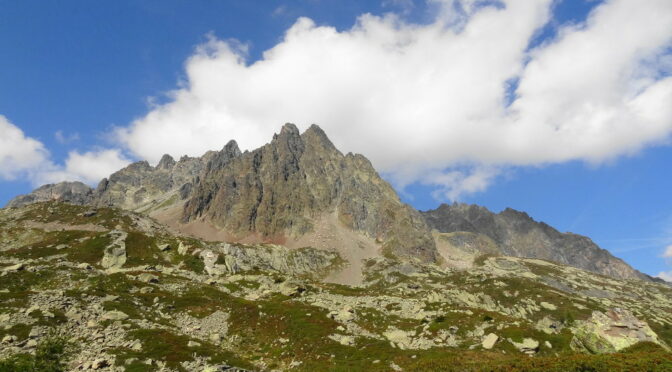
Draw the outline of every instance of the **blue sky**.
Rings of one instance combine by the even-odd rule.
[[[637,1],[588,1],[576,0],[527,2],[465,1],[340,1],[320,0],[284,1],[59,1],[0,1],[0,114],[5,119],[0,144],[22,155],[9,158],[0,151],[0,204],[44,181],[75,178],[91,183],[127,162],[144,158],[154,161],[163,153],[196,155],[235,138],[247,149],[265,143],[283,122],[294,121],[302,128],[317,121],[343,150],[365,153],[401,193],[404,200],[420,209],[434,208],[443,201],[457,200],[484,205],[496,212],[511,206],[561,230],[584,234],[645,273],[672,272],[672,262],[662,256],[672,240],[671,122],[664,105],[672,106],[668,86],[672,63],[669,1],[654,1],[630,10]],[[617,43],[600,33],[603,28]],[[209,113],[225,106],[226,112]]]

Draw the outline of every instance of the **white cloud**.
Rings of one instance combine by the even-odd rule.
[[[672,245],[671,245],[669,246],[668,246],[663,254],[663,257],[666,258],[672,258]]]
[[[91,151],[83,153],[76,151],[69,152],[68,157],[65,161],[65,165],[61,167],[52,167],[52,169],[39,173],[36,179],[38,184],[47,183],[54,183],[64,181],[81,181],[88,184],[93,185],[97,184],[102,178],[106,177],[129,164],[131,162],[117,149],[103,149],[95,151]]]
[[[636,1],[616,0],[599,5],[584,24],[564,26],[554,40],[547,41],[533,50],[528,50],[529,41],[540,27],[548,22],[552,1],[507,0],[504,7],[482,6],[481,1],[461,1],[463,12],[454,11],[456,0],[435,1],[441,8],[434,23],[423,25],[409,24],[399,17],[362,15],[352,29],[341,31],[300,18],[287,32],[283,40],[252,64],[246,64],[244,46],[211,38],[186,62],[186,80],[170,94],[171,102],[152,108],[148,114],[116,132],[121,143],[137,156],[157,163],[163,153],[196,155],[220,147],[230,139],[236,139],[244,150],[261,146],[285,121],[293,122],[305,129],[310,123],[319,123],[341,150],[363,153],[399,187],[416,181],[439,186],[437,194],[450,198],[485,189],[501,167],[539,165],[577,160],[597,163],[665,141],[672,130],[672,73],[669,50],[672,40],[672,2],[665,0]],[[507,107],[506,85],[513,79],[520,79],[513,103]],[[472,165],[470,172],[457,172],[450,167]]]
[[[668,282],[672,282],[672,271],[668,271],[670,272],[661,272],[656,276]]]
[[[25,176],[42,166],[47,160],[49,153],[41,142],[26,136],[22,130],[13,124],[4,116],[0,114],[0,179],[8,180],[12,180],[20,176]]]
[[[77,151],[70,151],[64,165],[55,164],[42,142],[26,136],[20,128],[13,124],[5,117],[0,114],[0,179],[9,180],[21,178],[30,180],[35,186],[43,184],[64,181],[80,181],[93,185],[131,162],[117,149],[101,149],[81,153]],[[55,136],[72,139],[73,136],[63,136],[59,130]]]
[[[64,134],[63,131],[59,130],[54,133],[54,138],[61,144],[65,145],[79,140],[80,138],[78,133],[73,133],[69,135]]]

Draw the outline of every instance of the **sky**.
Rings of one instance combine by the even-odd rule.
[[[163,154],[198,156],[235,138],[242,149],[253,149],[269,141],[285,121],[304,129],[314,122],[321,126],[341,151],[363,153],[409,204],[423,210],[456,201],[483,205],[496,212],[510,206],[559,229],[585,235],[643,272],[672,280],[672,146],[672,3],[668,0],[501,0],[388,0],[366,1],[342,0],[155,0],[95,2],[84,0],[66,0],[57,2],[0,0],[0,200],[0,204],[41,184],[76,179],[95,186],[99,180],[133,161],[146,159],[155,165]]]

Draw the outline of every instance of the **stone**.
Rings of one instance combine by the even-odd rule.
[[[198,347],[202,345],[198,342],[189,340],[187,346],[190,347]]]
[[[32,339],[38,338],[41,334],[40,330],[38,328],[34,327],[33,327],[29,333],[29,335],[28,337]]]
[[[327,337],[345,346],[350,346],[354,345],[355,341],[355,339],[353,336],[347,335],[336,334],[332,334]]]
[[[552,311],[557,310],[557,307],[553,304],[546,302],[541,302],[540,305],[544,309]]]
[[[130,346],[131,350],[138,351],[142,350],[142,346],[141,342],[137,341],[136,341]]]
[[[89,210],[82,213],[83,218],[84,217],[92,217],[98,214],[96,210]]]
[[[18,263],[13,265],[5,267],[2,270],[5,272],[15,272],[23,270],[25,267],[24,263]]]
[[[218,333],[211,333],[209,337],[210,342],[215,343],[213,344],[218,344],[220,343],[222,338],[220,334]]]
[[[139,275],[138,275],[137,279],[142,282],[147,283],[157,283],[160,281],[159,280],[158,276],[148,273],[143,273]]]
[[[159,244],[158,247],[160,251],[167,251],[171,249],[171,246],[168,244]]]
[[[37,340],[33,339],[30,339],[26,342],[25,347],[30,348],[35,348],[38,344]]]
[[[34,312],[39,310],[41,309],[37,306],[32,306],[25,310],[25,314],[28,315],[29,315]]]
[[[105,320],[120,321],[128,319],[129,317],[128,315],[120,311],[112,310],[114,311],[109,311],[102,315],[102,319]]]
[[[110,366],[110,364],[106,359],[100,358],[95,360],[91,363],[91,369],[97,370],[102,369],[106,367]]]
[[[13,335],[5,335],[2,339],[2,343],[4,344],[8,344],[13,343],[16,341],[17,341],[17,337]]]
[[[499,338],[500,337],[493,333],[490,333],[482,339],[482,347],[485,349],[492,349]]]
[[[297,282],[292,280],[284,280],[278,287],[281,294],[286,296],[293,297],[298,296],[306,290],[304,286]]]
[[[177,251],[179,252],[177,253],[181,255],[185,255],[188,253],[189,247],[182,242],[180,240]]]
[[[531,338],[524,338],[521,343],[515,342],[513,340],[509,340],[513,346],[517,348],[520,351],[526,354],[531,355],[535,354],[539,348],[539,341],[535,340]]]
[[[108,234],[113,240],[111,244],[104,249],[104,256],[100,263],[101,266],[106,269],[120,269],[125,263],[127,258],[125,240],[128,234],[126,232],[118,230],[113,230]]]

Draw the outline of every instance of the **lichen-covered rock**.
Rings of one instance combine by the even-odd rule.
[[[605,313],[600,311],[594,311],[589,320],[576,322],[578,323],[573,329],[574,336],[571,342],[572,349],[579,351],[584,351],[599,354],[616,352],[640,342],[646,341],[662,345],[656,333],[651,329],[647,323],[636,318],[630,311],[618,308],[614,308]]]
[[[128,235],[126,232],[118,230],[114,230],[109,233],[109,235],[113,240],[110,245],[107,246],[104,251],[104,255],[100,263],[101,266],[106,269],[119,269],[124,265],[127,259],[125,241]]]
[[[340,260],[338,253],[310,248],[291,249],[283,246],[268,244],[251,246],[222,243],[209,252],[201,253],[207,271],[213,275],[224,272],[233,273],[255,270],[261,270],[274,271],[292,275],[319,274],[326,274],[338,264]],[[224,263],[217,265],[217,261]]]

